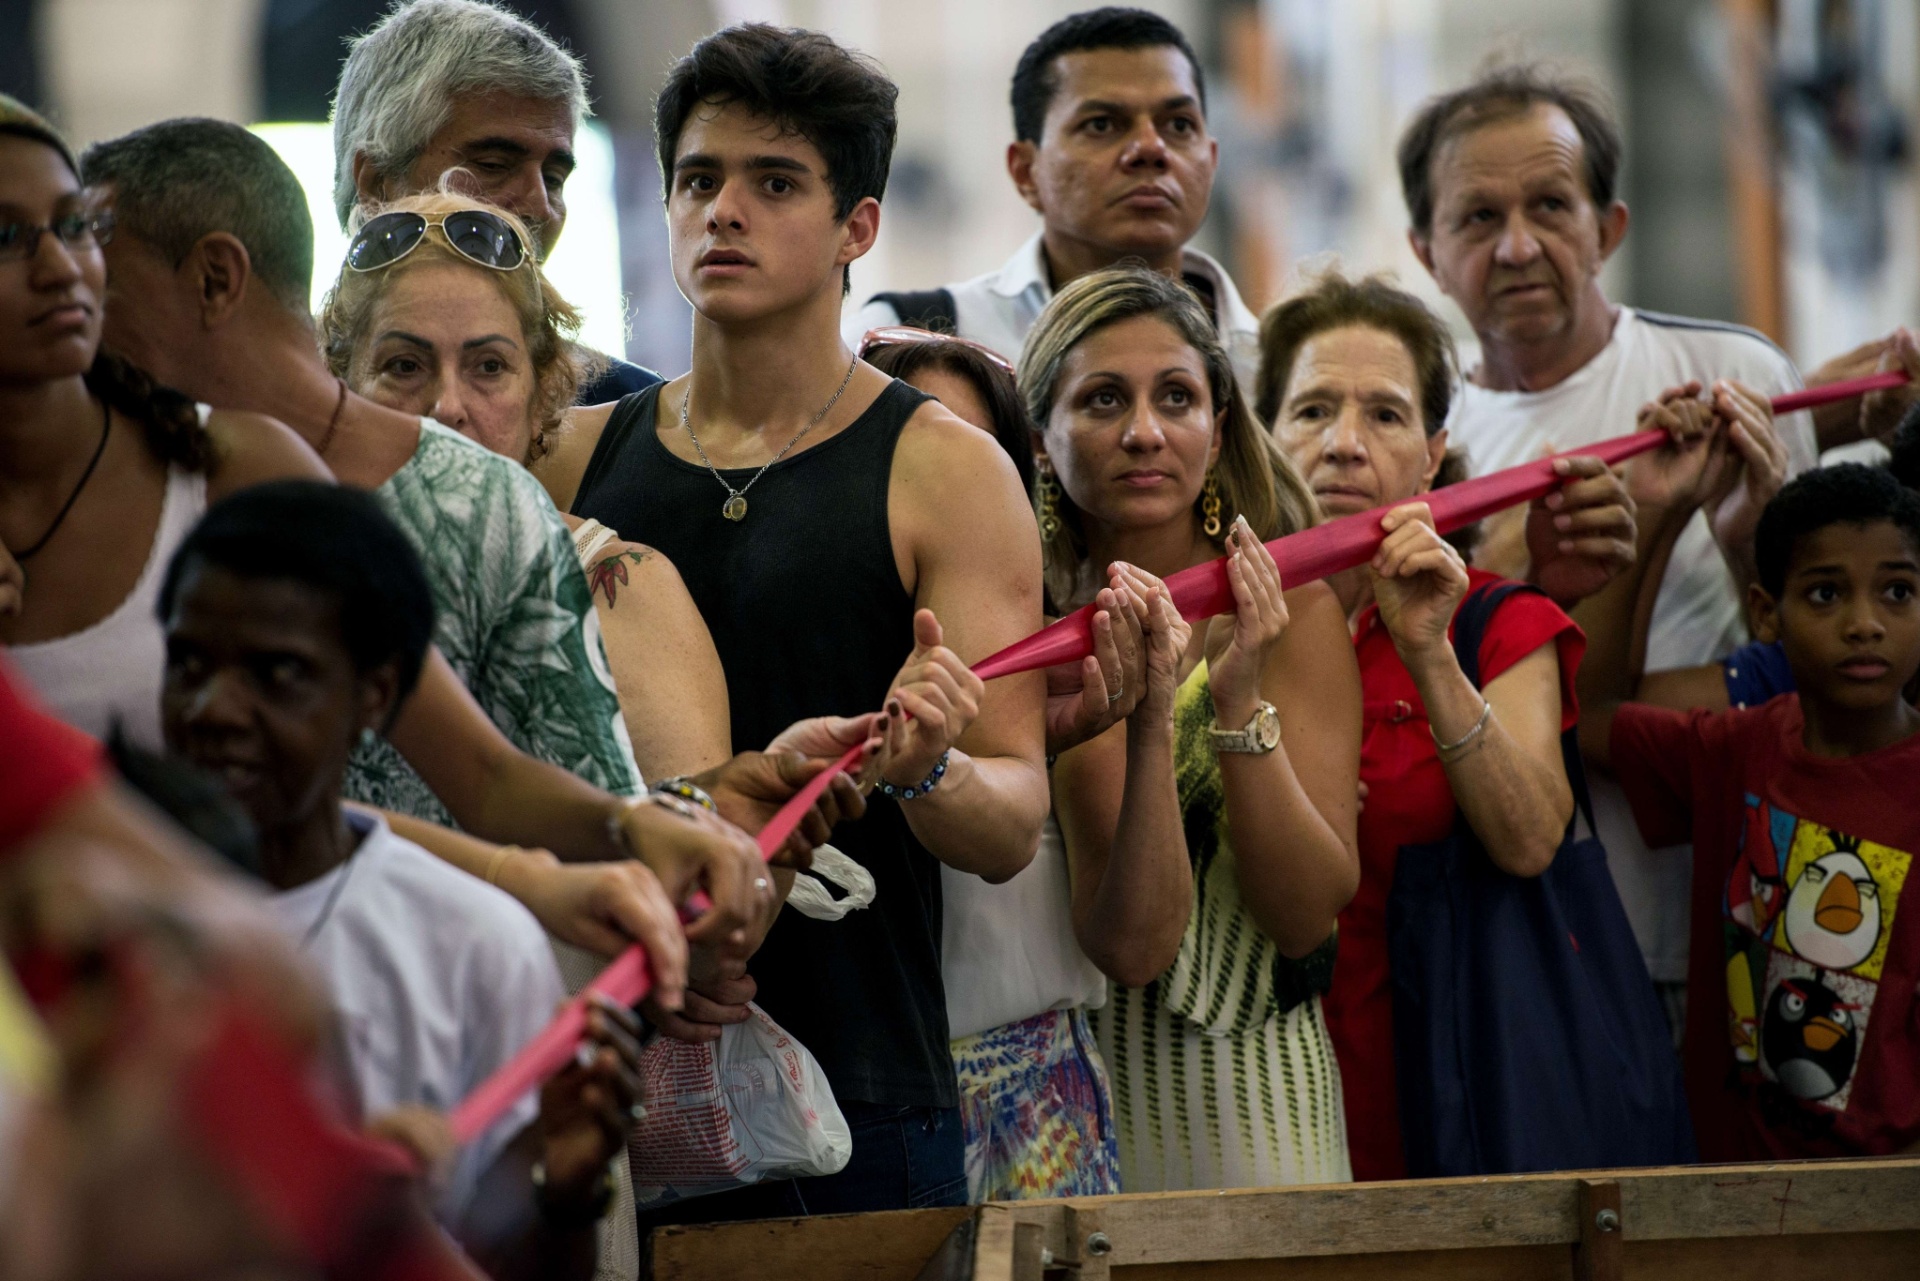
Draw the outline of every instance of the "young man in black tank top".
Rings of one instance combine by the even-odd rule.
[[[1038,533],[1011,463],[991,437],[855,358],[837,329],[849,265],[872,247],[894,138],[894,87],[873,64],[817,34],[753,25],[711,35],[675,67],[658,101],[657,125],[675,277],[695,309],[692,372],[579,425],[591,457],[556,458],[577,511],[668,551],[702,610],[727,670],[735,741],[763,741],[801,715],[892,713],[883,781],[865,820],[838,833],[837,843],[876,876],[875,904],[830,924],[783,911],[745,974],[710,971],[669,1033],[708,1040],[752,998],[818,1056],[855,1131],[851,1165],[836,1176],[757,1186],[669,1207],[641,1224],[893,1208],[964,1201],[963,1147],[939,971],[939,862],[999,881],[1029,862],[1048,808],[1043,739],[1044,678],[1035,673],[983,685],[965,667],[1042,624]]]

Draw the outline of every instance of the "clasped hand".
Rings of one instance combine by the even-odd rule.
[[[1380,617],[1402,660],[1410,669],[1449,645],[1448,629],[1470,582],[1463,556],[1437,533],[1428,503],[1413,502],[1394,508],[1381,519],[1385,536],[1369,565],[1370,579]]]
[[[1266,660],[1288,625],[1289,615],[1280,572],[1270,552],[1242,517],[1237,517],[1226,538],[1226,569],[1235,611],[1211,619],[1205,638],[1208,682],[1220,726],[1233,730],[1249,721],[1262,700],[1261,679]]]

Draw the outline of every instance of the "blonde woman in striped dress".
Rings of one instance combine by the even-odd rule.
[[[1055,802],[1069,853],[1077,933],[1100,921],[1106,869],[1122,860],[1190,875],[1191,894],[1169,893],[1125,929],[1098,932],[1130,941],[1115,956],[1096,958],[1116,982],[1094,1026],[1111,1078],[1124,1190],[1139,1191],[1342,1181],[1350,1178],[1339,1078],[1319,1000],[1331,977],[1335,917],[1357,888],[1356,818],[1362,694],[1342,609],[1323,583],[1286,591],[1262,542],[1313,523],[1315,501],[1251,416],[1205,307],[1179,282],[1139,268],[1084,275],[1059,292],[1028,336],[1018,379],[1036,430],[1037,498],[1051,597],[1064,608],[1090,596],[1117,562],[1162,578],[1226,554],[1234,611],[1194,627],[1185,649],[1149,662],[1148,691],[1124,725],[1060,757],[1054,772]]]

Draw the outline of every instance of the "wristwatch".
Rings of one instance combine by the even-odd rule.
[[[1281,726],[1276,709],[1270,703],[1261,702],[1245,728],[1237,731],[1227,731],[1214,726],[1208,729],[1212,745],[1216,753],[1266,754],[1275,749],[1281,741]]]

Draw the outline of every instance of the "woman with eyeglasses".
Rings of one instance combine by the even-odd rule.
[[[47,122],[12,98],[0,94],[0,638],[15,666],[64,720],[102,739],[117,726],[137,746],[160,751],[159,686],[165,656],[152,608],[167,560],[212,500],[263,480],[286,477],[331,478],[315,454],[283,424],[252,414],[213,412],[155,384],[141,370],[99,350],[106,272],[100,248],[113,231],[112,217],[81,184],[72,151]]]
[[[1311,526],[1318,512],[1311,494],[1250,413],[1210,314],[1183,284],[1137,267],[1082,275],[1053,297],[1025,341],[1018,379],[1035,432],[1038,506],[1049,592],[1061,609],[1084,603],[1109,566],[1137,566],[1161,578],[1225,556],[1234,610],[1200,624],[1125,726],[1060,756],[1053,772],[1055,809],[1075,868],[1172,850],[1191,894],[1161,896],[1182,911],[1142,919],[1119,957],[1132,968],[1092,1020],[1113,1082],[1123,1184],[1127,1192],[1343,1181],[1350,1177],[1337,1065],[1320,1003],[1332,975],[1335,921],[1360,881],[1355,843],[1361,688],[1338,600],[1322,583],[1286,590],[1264,541]]]
[[[99,350],[105,278],[101,241],[112,225],[81,185],[70,149],[44,119],[0,96],[0,552],[0,645],[40,697],[65,721],[102,739],[118,727],[133,745],[160,751],[159,702],[167,658],[154,606],[167,560],[211,502],[253,484],[284,478],[337,479],[311,449],[281,423],[258,415],[208,411]],[[656,959],[666,999],[675,1000],[686,973],[686,938],[661,880],[683,893],[698,882],[718,907],[694,926],[699,937],[730,938],[765,909],[764,873],[754,845],[738,830],[701,811],[684,814],[610,794],[516,749],[436,653],[395,733],[421,767],[459,794],[470,827],[550,848],[578,861],[562,868],[550,858],[462,864],[520,897],[553,932],[582,945],[612,951],[638,936]],[[463,614],[486,622],[511,604],[476,593]],[[836,811],[829,805],[808,819],[819,840]]]
[[[409,197],[368,213],[319,320],[320,338],[329,366],[352,390],[383,406],[436,422],[523,466],[538,468],[562,432],[584,372],[575,342],[581,319],[524,251],[524,230],[514,216],[456,194]],[[725,676],[702,617],[671,563],[649,547],[625,541],[597,522],[566,516],[592,596],[635,760],[649,780],[687,775],[724,761],[731,754]]]

